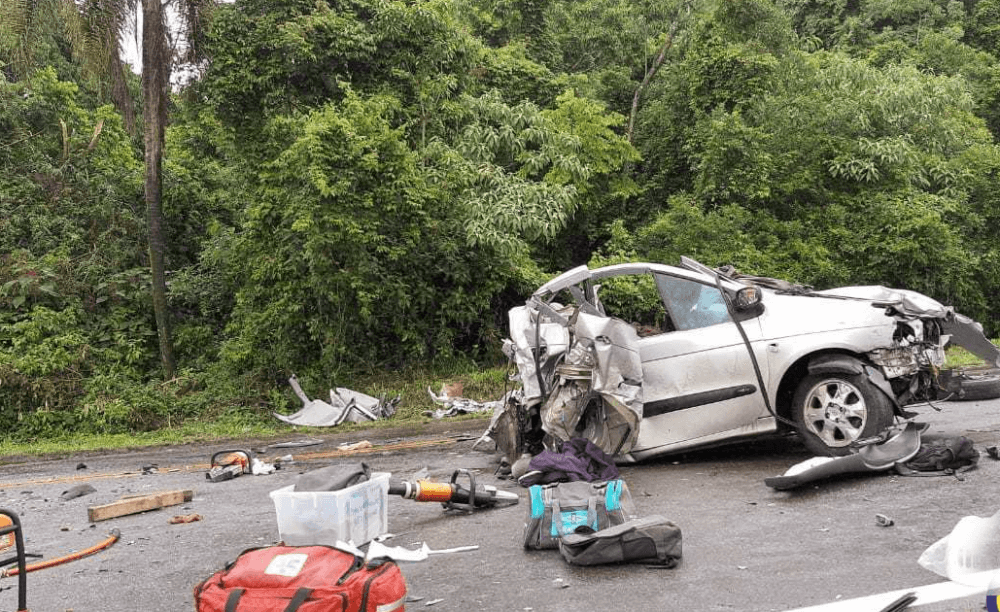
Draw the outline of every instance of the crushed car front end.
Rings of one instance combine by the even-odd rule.
[[[1000,351],[984,337],[980,325],[920,293],[877,286],[849,287],[820,291],[778,280],[740,275],[731,269],[711,269],[684,257],[680,267],[643,263],[624,264],[591,270],[581,265],[540,286],[524,305],[510,310],[510,336],[503,348],[517,370],[512,378],[520,385],[499,404],[487,432],[511,463],[574,437],[585,437],[619,461],[631,461],[790,428],[798,430],[817,453],[844,454],[853,442],[889,425],[894,415],[906,415],[902,406],[942,398],[946,391],[938,379],[948,341],[959,344],[990,363],[1000,366]],[[599,294],[603,283],[626,276],[651,277],[666,320],[651,326],[609,315]],[[674,285],[699,287],[702,293],[677,308]]]

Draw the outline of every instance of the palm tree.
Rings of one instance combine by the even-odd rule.
[[[202,25],[206,23],[205,16],[217,0],[3,0],[0,5],[0,41],[4,36],[13,50],[10,69],[25,75],[36,67],[33,56],[34,43],[38,38],[59,28],[81,60],[86,73],[97,79],[103,94],[112,100],[122,114],[126,126],[135,137],[134,102],[126,85],[121,43],[133,23],[141,2],[143,27],[141,40],[145,174],[144,184],[150,264],[152,275],[152,298],[158,334],[162,368],[166,380],[174,378],[175,370],[166,293],[165,270],[166,241],[161,200],[162,183],[161,170],[170,76],[174,61],[189,62],[198,59]],[[179,55],[171,29],[186,39],[183,58]],[[172,10],[171,28],[166,25],[165,8]]]

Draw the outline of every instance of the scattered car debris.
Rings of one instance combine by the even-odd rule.
[[[144,512],[191,501],[193,497],[193,490],[177,490],[133,496],[123,497],[118,501],[103,505],[88,507],[88,520],[93,523],[122,516]]]
[[[423,605],[428,606],[432,606],[444,601],[444,599],[440,598],[428,601]]]
[[[206,473],[206,479],[212,482],[220,482],[232,479],[244,474],[251,472],[254,458],[252,452],[248,450],[221,450],[212,455],[209,469]]]
[[[947,370],[941,373],[941,385],[948,394],[946,399],[958,401],[969,401],[1000,398],[1000,369],[993,367],[967,367]]]
[[[184,515],[176,515],[170,518],[168,521],[169,524],[181,524],[195,522],[202,520],[203,517],[200,514],[194,513],[190,514]]]
[[[60,495],[60,499],[66,501],[87,495],[96,492],[96,489],[92,486],[88,484],[79,484],[65,491]]]
[[[85,469],[87,468],[86,464],[85,464],[81,462],[77,464],[76,469],[79,470]]]
[[[862,447],[856,454],[840,457],[816,457],[793,466],[782,476],[766,478],[764,484],[777,490],[789,490],[819,480],[850,473],[885,472],[911,459],[919,452],[921,447],[920,436],[921,426],[911,421],[884,441],[872,443]]]
[[[876,514],[875,517],[876,525],[883,527],[888,527],[894,525],[894,520],[886,515],[882,514]]]
[[[820,291],[779,280],[741,275],[731,268],[713,269],[683,257],[679,267],[650,263],[628,263],[591,270],[581,265],[543,284],[523,305],[509,311],[510,335],[503,349],[515,366],[520,387],[504,397],[485,434],[511,463],[525,451],[535,454],[573,437],[585,437],[623,463],[751,436],[796,431],[805,445],[817,455],[850,455],[855,442],[878,434],[897,417],[911,418],[904,406],[948,397],[939,378],[946,341],[962,346],[993,367],[1000,367],[1000,350],[984,337],[981,325],[928,297],[912,291],[875,286],[845,287]],[[601,287],[624,285],[643,309],[621,307],[617,295]]]
[[[274,449],[295,448],[313,446],[324,443],[322,439],[310,438],[293,441],[289,441],[267,445],[266,450]]]
[[[316,399],[310,400],[300,387],[297,377],[293,375],[288,379],[291,386],[303,404],[303,408],[294,414],[286,416],[275,412],[273,415],[280,420],[289,424],[319,427],[337,426],[344,422],[362,423],[391,417],[395,412],[401,396],[388,400],[375,398],[362,393],[344,388],[330,389],[330,403]]]
[[[254,475],[267,475],[275,472],[279,467],[273,464],[267,463],[257,458],[253,458],[251,465],[251,473]]]
[[[373,444],[369,440],[366,440],[353,443],[343,443],[338,445],[338,451],[353,451],[372,448]]]
[[[440,419],[466,414],[488,412],[494,411],[501,406],[501,402],[497,401],[482,402],[462,397],[455,397],[448,394],[449,389],[446,385],[438,396],[428,387],[427,392],[434,403],[444,406],[444,408],[431,411],[424,411],[424,416]]]

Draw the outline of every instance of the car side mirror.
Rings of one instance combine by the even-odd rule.
[[[738,311],[745,311],[750,309],[761,303],[763,298],[763,294],[759,287],[753,286],[748,286],[740,289],[736,294],[734,301],[734,308]]]

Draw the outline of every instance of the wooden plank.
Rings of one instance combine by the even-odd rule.
[[[193,500],[193,490],[175,490],[139,495],[128,496],[109,504],[88,507],[88,517],[90,522],[96,522],[113,518],[148,511],[187,502]]]

